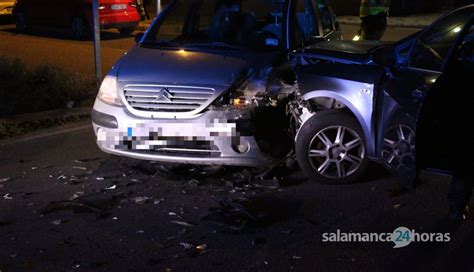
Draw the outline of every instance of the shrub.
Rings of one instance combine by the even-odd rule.
[[[74,101],[76,105],[90,105],[92,102],[96,93],[94,80],[89,77],[75,73],[66,72],[58,67],[47,65],[40,66],[32,70],[26,69],[25,65],[19,60],[10,58],[0,57],[0,115],[7,115],[33,112],[64,108],[68,102]]]

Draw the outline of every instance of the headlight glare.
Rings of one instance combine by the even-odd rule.
[[[117,85],[117,78],[113,76],[107,75],[102,82],[99,92],[98,97],[100,100],[108,104],[118,106],[123,106],[123,104],[119,96]]]

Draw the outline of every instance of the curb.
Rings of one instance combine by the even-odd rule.
[[[90,115],[92,108],[90,107],[82,107],[80,108],[60,109],[40,112],[23,114],[8,116],[0,118],[1,119],[15,122],[19,123],[24,122],[38,121],[49,120],[55,120],[67,118],[75,116],[83,116]]]

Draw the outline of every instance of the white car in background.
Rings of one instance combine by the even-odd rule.
[[[5,0],[0,0],[0,15],[11,15],[12,13],[12,11],[15,1]]]

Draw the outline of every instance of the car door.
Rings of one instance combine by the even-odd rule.
[[[380,159],[388,170],[408,181],[412,181],[416,176],[417,165],[416,154],[416,129],[421,106],[430,90],[440,77],[453,46],[457,42],[473,11],[472,7],[456,11],[441,18],[421,33],[412,46],[402,68],[392,69],[387,78],[381,85],[378,99],[379,103],[378,114],[378,153]]]
[[[474,74],[474,28],[473,17],[464,31],[461,38],[452,52],[442,76],[428,94],[422,106],[417,126],[417,157],[420,167],[438,172],[451,173],[472,167],[474,163],[474,148],[472,144],[474,125],[474,100],[470,90],[471,78]]]

